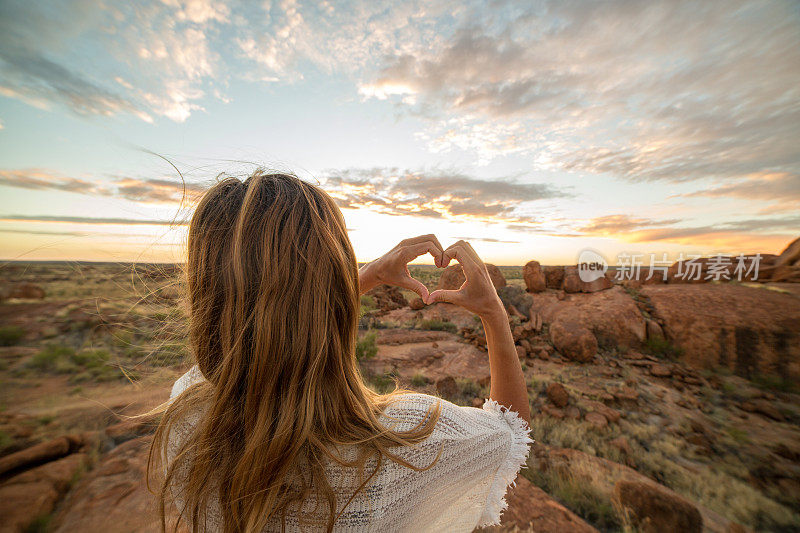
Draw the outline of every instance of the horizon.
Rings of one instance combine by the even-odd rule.
[[[3,2],[0,10],[0,258],[5,261],[181,262],[192,203],[221,171],[242,177],[260,165],[320,183],[342,209],[359,262],[369,262],[408,236],[436,233],[444,246],[463,238],[471,241],[486,262],[504,266],[574,264],[582,249],[598,250],[613,266],[619,253],[666,254],[672,262],[684,254],[777,254],[800,234],[800,20],[800,10],[789,0],[631,3],[497,2],[412,2],[401,5],[360,2],[306,3],[289,0],[263,5],[195,0],[155,0],[131,5],[96,5],[91,2]]]

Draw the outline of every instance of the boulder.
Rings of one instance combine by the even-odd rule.
[[[560,533],[564,532],[579,533],[597,533],[596,529],[556,501],[545,492],[520,475],[516,480],[516,484],[507,491],[506,498],[509,507],[502,514],[501,526],[490,527],[483,530],[488,532],[513,531],[535,531],[541,533]]]
[[[539,314],[545,324],[552,324],[560,320],[574,320],[592,331],[599,345],[610,348],[638,348],[646,342],[646,321],[635,302],[622,287],[613,287],[612,289],[592,294],[572,294],[562,300],[557,297],[560,293],[550,292],[530,295],[533,301],[529,313]]]
[[[450,398],[454,397],[458,391],[458,386],[453,376],[446,376],[439,379],[435,382],[435,386],[438,393],[442,396]]]
[[[665,339],[663,331],[661,327],[658,322],[652,319],[647,319],[646,322],[647,339],[655,341],[664,341]]]
[[[0,476],[39,465],[67,455],[74,446],[70,439],[66,437],[60,437],[50,441],[44,442],[23,450],[11,454],[0,459]]]
[[[388,285],[380,285],[365,293],[374,299],[378,308],[382,314],[395,309],[399,309],[407,306],[408,302],[400,290],[396,287]]]
[[[436,289],[455,290],[459,289],[466,279],[461,265],[457,264],[446,267],[442,273]],[[504,277],[497,266],[486,263],[486,267],[491,280],[495,288],[505,287],[507,283]]]
[[[561,289],[564,281],[565,268],[562,266],[543,266],[542,269],[545,279],[546,288],[553,289]]]
[[[580,292],[587,293],[592,293],[604,290],[609,289],[613,286],[613,282],[607,274],[591,282],[581,281],[577,266],[570,266],[565,267],[564,274],[563,288],[566,293],[576,293]]]
[[[636,481],[622,480],[616,483],[614,490],[615,497],[621,506],[628,510],[630,518],[638,528],[639,531],[646,532],[678,531],[688,533],[701,533],[703,529],[703,519],[697,507],[673,492],[664,491],[653,485]]]
[[[546,280],[541,266],[538,261],[531,260],[523,268],[522,272],[524,281],[528,292],[543,292],[546,288]]]
[[[569,394],[562,384],[556,382],[549,384],[546,390],[546,394],[549,400],[556,406],[561,408],[566,407],[569,401]]]
[[[800,237],[788,245],[786,249],[776,258],[770,267],[764,269],[765,277],[769,277],[772,281],[795,282],[800,282]]]
[[[409,303],[409,307],[413,310],[420,310],[424,308],[425,304],[421,297],[416,297],[411,299]]]
[[[550,325],[550,334],[551,340],[555,348],[567,359],[580,362],[589,362],[593,360],[597,352],[598,348],[597,340],[592,332],[577,322],[566,320],[560,320]]]
[[[595,412],[589,412],[584,417],[585,421],[597,429],[602,429],[608,426],[608,421],[606,417],[599,413]]]

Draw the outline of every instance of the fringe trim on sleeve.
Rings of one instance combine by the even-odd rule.
[[[500,524],[502,512],[507,508],[508,504],[505,499],[505,494],[509,486],[514,486],[516,478],[521,468],[525,465],[529,451],[529,445],[534,442],[530,435],[530,429],[527,423],[520,417],[516,411],[512,411],[491,399],[487,399],[483,406],[483,410],[491,412],[497,412],[508,425],[511,430],[512,442],[506,457],[499,467],[489,491],[485,509],[477,527],[483,527]]]

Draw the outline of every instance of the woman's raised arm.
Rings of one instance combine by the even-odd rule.
[[[454,303],[478,315],[482,321],[486,335],[489,356],[491,380],[490,397],[503,406],[518,413],[526,422],[530,423],[530,409],[525,380],[517,354],[505,309],[492,283],[485,265],[469,243],[465,241],[459,241],[444,251],[444,266],[452,259],[456,259],[462,266],[466,280],[458,290],[436,290],[426,299],[427,303],[442,302]]]

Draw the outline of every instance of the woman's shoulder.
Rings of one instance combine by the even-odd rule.
[[[384,418],[401,426],[413,426],[428,416],[432,409],[438,408],[439,413],[435,434],[440,437],[470,437],[491,434],[505,434],[526,435],[529,430],[527,424],[516,412],[508,410],[493,400],[487,398],[481,408],[461,406],[440,398],[426,394],[409,392],[396,395],[384,411]],[[404,427],[393,426],[397,429],[407,429]]]

